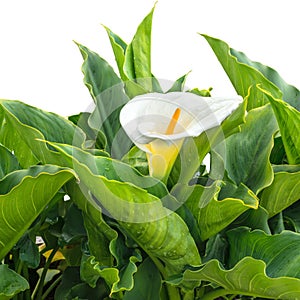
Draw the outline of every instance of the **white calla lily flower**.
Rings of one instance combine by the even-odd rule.
[[[240,96],[231,98],[202,97],[195,94],[187,92],[172,92],[167,94],[155,93],[151,93],[138,96],[129,101],[122,109],[120,113],[120,122],[126,133],[136,146],[147,153],[150,175],[158,178],[162,180],[166,179],[174,163],[185,137],[194,137],[198,136],[203,132],[209,129],[220,125],[222,121],[236,109],[243,100]]]

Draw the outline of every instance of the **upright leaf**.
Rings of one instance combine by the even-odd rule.
[[[84,82],[88,88],[96,105],[96,106],[89,120],[89,125],[97,131],[103,131],[107,139],[108,152],[112,150],[112,145],[115,139],[115,144],[122,145],[128,138],[122,130],[119,120],[119,114],[121,107],[129,100],[125,93],[122,81],[116,74],[110,65],[96,53],[90,50],[83,45],[77,44],[84,59],[82,67],[82,71],[84,75]],[[115,151],[118,152],[119,147],[115,147]],[[116,156],[120,156],[118,153]]]
[[[26,169],[13,172],[6,176],[0,182],[0,259],[2,259],[25,232],[36,218],[49,203],[61,187],[69,180],[74,177],[74,173],[69,169],[48,165],[43,166],[36,166]]]
[[[258,70],[257,70],[252,66],[239,61],[233,54],[237,52],[233,50],[226,43],[218,39],[214,38],[208,36],[203,34],[202,36],[205,38],[214,52],[238,94],[244,97],[246,97],[248,93],[248,89],[252,86],[253,90],[248,100],[248,110],[261,106],[269,102],[265,94],[260,90],[256,88],[256,84],[261,84],[264,88],[272,93],[276,97],[281,98],[282,93],[276,85],[270,81]]]
[[[237,58],[238,62],[248,65],[254,68],[258,71],[262,73],[268,80],[276,85],[280,90],[283,93],[282,98],[288,103],[299,111],[300,109],[300,94],[299,90],[295,87],[286,83],[281,77],[276,70],[273,69],[258,62],[254,62],[249,59],[244,53],[237,51],[231,48],[230,51],[231,55]]]
[[[129,79],[127,75],[125,74],[124,69],[125,55],[127,47],[127,45],[118,35],[111,31],[108,27],[104,26],[107,32],[112,48],[118,68],[120,75],[121,79],[124,81],[128,81]]]
[[[184,91],[184,90],[186,79],[190,72],[188,72],[188,73],[182,76],[175,81],[171,87],[167,92],[167,93],[171,92]]]
[[[152,19],[154,10],[154,6],[150,12],[144,19],[139,26],[131,42],[128,46],[125,53],[124,72],[130,80],[138,79],[137,80],[145,78],[142,82],[142,84],[147,91],[152,91],[152,86],[151,59],[151,39],[152,23]]]
[[[293,107],[287,103],[281,100],[276,98],[269,92],[265,90],[261,89],[262,91],[267,97],[271,104],[272,108],[274,112],[279,126],[282,139],[287,157],[290,164],[300,164],[300,141],[299,137],[300,131],[300,112]]]

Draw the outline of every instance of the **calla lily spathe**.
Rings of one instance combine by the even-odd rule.
[[[243,99],[239,96],[230,98],[202,97],[192,93],[186,92],[173,92],[165,94],[155,93],[151,93],[138,96],[129,101],[122,109],[120,113],[120,122],[126,133],[136,146],[147,153],[150,175],[164,180],[168,175],[182,145],[184,138],[198,136],[203,132],[209,129],[220,125],[222,121],[236,109]]]

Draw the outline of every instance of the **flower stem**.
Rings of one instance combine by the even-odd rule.
[[[49,294],[59,283],[62,279],[62,273],[49,287],[44,293],[42,296],[42,300],[45,300]]]
[[[59,248],[58,244],[52,251],[47,260],[44,266],[41,276],[35,289],[32,294],[32,299],[34,299],[36,294],[36,299],[39,300],[43,299],[42,298],[44,283],[46,276],[48,270],[53,258],[58,250]]]

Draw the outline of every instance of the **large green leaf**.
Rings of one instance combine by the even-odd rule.
[[[251,257],[245,257],[236,264],[232,269],[226,270],[221,266],[218,260],[212,260],[210,261],[198,270],[187,270],[184,274],[184,279],[187,280],[196,281],[196,282],[201,280],[211,282],[220,287],[201,297],[202,300],[213,300],[226,295],[244,295],[272,299],[287,299],[294,300],[300,298],[300,279],[285,277],[271,278],[266,275],[266,265],[263,261],[255,259]]]
[[[0,129],[0,142],[9,149],[13,151],[22,167],[29,167],[40,162],[45,163],[59,163],[59,155],[51,150],[44,144],[36,140],[39,139],[81,146],[84,142],[85,136],[83,132],[71,122],[64,118],[55,114],[47,112],[18,101],[0,100],[0,122],[2,125]]]
[[[208,35],[202,35],[207,41],[221,64],[227,75],[231,81],[237,93],[245,98],[247,96],[249,88],[252,87],[252,91],[251,95],[248,100],[248,110],[261,106],[268,103],[268,99],[264,93],[255,86],[260,83],[264,88],[272,93],[276,98],[281,98],[282,93],[276,85],[270,81],[258,70],[256,70],[249,62],[249,65],[243,62],[239,62],[238,58],[234,56],[237,52],[231,49],[226,43],[221,40],[207,36]]]
[[[283,172],[278,172],[274,174],[274,180],[271,185],[263,190],[260,196],[261,200],[260,199],[260,204],[269,212],[269,216],[271,217],[282,211],[291,205],[295,202],[300,199],[300,171],[296,172],[281,171]]]
[[[129,100],[125,93],[123,84],[121,80],[114,71],[112,67],[102,58],[96,53],[90,50],[86,47],[80,44],[77,44],[84,60],[82,67],[82,71],[84,75],[84,83],[88,88],[96,105],[96,106],[89,120],[89,125],[97,131],[103,131],[107,139],[107,143],[108,151],[110,151],[114,141],[119,146],[114,148],[117,153],[119,148],[123,144],[124,140],[128,139],[121,127],[119,120],[119,114],[121,107]]]
[[[221,182],[216,181],[215,183],[208,187],[206,187],[199,185],[190,186],[186,185],[177,185],[173,192],[173,193],[180,202],[185,202],[185,204],[191,212],[197,221],[202,240],[205,240],[223,229],[244,212],[250,208],[257,209],[258,205],[258,200],[252,192],[243,185],[239,187],[231,188],[230,192],[224,194],[224,198],[220,200],[218,198]]]
[[[72,160],[74,169],[80,178],[80,183],[86,186],[89,190],[89,194],[93,196],[94,203],[104,208],[109,215],[117,220],[126,231],[149,255],[153,259],[158,263],[158,259],[162,261],[165,265],[165,269],[161,266],[161,271],[167,276],[173,275],[181,272],[186,264],[191,264],[196,265],[200,263],[200,257],[198,251],[185,223],[177,214],[164,207],[160,199],[149,193],[146,190],[136,186],[134,184],[110,179],[98,174],[97,169],[88,167],[89,161],[79,160],[65,151],[62,146],[56,145],[56,147],[67,160]]]
[[[229,253],[228,262],[230,267],[232,267],[243,258],[247,256],[262,260],[266,263],[266,271],[267,275],[274,278],[283,276],[300,278],[300,234],[289,231],[283,231],[281,234],[269,235],[260,230],[249,231],[251,230],[246,227],[240,227],[227,232],[229,243]]]
[[[144,176],[131,166],[114,159],[108,157],[102,156],[94,156],[89,152],[79,148],[64,144],[50,143],[50,145],[66,154],[65,159],[64,166],[67,167],[74,168],[74,157],[79,161],[84,162],[90,170],[94,173],[105,177],[110,180],[115,180],[122,182],[131,183],[162,199],[167,204],[169,199],[169,203],[176,202],[176,201],[168,192],[167,188],[162,182],[155,178],[148,176]]]
[[[271,150],[273,146],[273,136],[277,130],[277,124],[270,104],[262,107],[251,110],[246,117],[246,123],[241,128],[241,132],[238,133],[231,136],[225,140],[226,146],[222,154],[225,164],[225,168],[230,178],[238,185],[243,183],[256,193],[257,193],[267,186],[270,185],[273,179],[273,173],[271,165],[269,161]]]
[[[154,6],[150,12],[144,19],[138,27],[136,32],[131,42],[128,46],[125,53],[124,70],[125,73],[130,80],[137,80],[148,92],[152,91],[152,84],[151,61],[151,39],[152,23],[152,19],[154,10]]]
[[[298,110],[300,110],[300,94],[299,90],[295,87],[286,83],[281,77],[276,70],[273,69],[258,62],[254,62],[249,59],[244,53],[237,51],[231,48],[230,50],[230,54],[237,58],[238,62],[249,65],[250,66],[254,68],[258,71],[262,73],[269,81],[273,83],[280,89],[283,94],[282,96],[284,100]]]
[[[10,173],[0,181],[0,259],[4,257],[29,227],[31,224],[48,204],[62,186],[75,175],[70,169],[49,165],[43,166],[34,166],[28,169],[21,170]]]
[[[18,274],[12,270],[9,269],[7,265],[0,265],[0,300],[7,300],[13,298],[13,296],[24,290],[29,289],[29,283],[22,277]]]
[[[17,159],[7,148],[0,144],[0,179],[4,177],[7,174],[20,168],[19,163]]]
[[[261,89],[265,94],[270,102],[276,117],[280,130],[281,135],[287,157],[290,164],[300,164],[300,141],[299,137],[300,131],[300,112],[293,107],[287,103],[281,100],[276,98],[269,92],[265,90]]]

